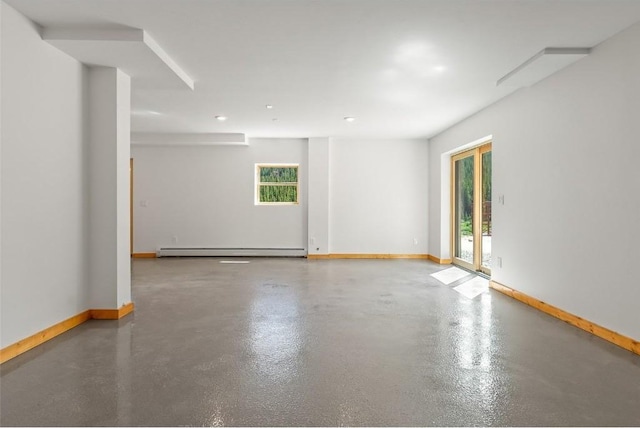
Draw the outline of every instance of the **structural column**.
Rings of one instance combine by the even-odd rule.
[[[308,253],[310,256],[319,255],[325,255],[329,254],[329,236],[330,224],[329,220],[330,170],[330,146],[331,142],[330,138],[310,138],[308,145]]]
[[[2,114],[1,110],[2,102],[2,86],[0,83],[0,171],[1,173],[2,158],[1,160],[2,146]],[[2,185],[2,175],[0,172],[0,243],[4,241],[2,241],[2,193],[1,191]],[[2,290],[2,277],[1,273],[3,269],[2,268],[2,245],[0,244],[0,285],[0,290]],[[2,82],[2,47],[2,43],[0,43],[0,82]],[[0,0],[0,40],[1,42],[2,28],[2,0]],[[2,320],[0,316],[0,325]]]
[[[130,219],[129,178],[130,144],[130,77],[118,69],[106,67],[92,67],[89,72],[89,117],[90,127],[88,161],[89,193],[89,249],[90,309],[117,309],[131,302]]]

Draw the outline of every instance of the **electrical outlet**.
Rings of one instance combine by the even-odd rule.
[[[310,243],[312,246],[315,245],[315,238],[313,237],[310,238]]]
[[[414,238],[413,241],[414,245],[418,245],[418,238]]]
[[[172,235],[172,243],[174,243],[174,244],[178,242],[178,237],[174,235],[173,237]]]
[[[498,199],[499,204],[504,205],[504,195],[500,195],[499,194]]]
[[[497,267],[502,268],[502,257],[497,257]]]

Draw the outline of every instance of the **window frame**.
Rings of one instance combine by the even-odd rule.
[[[293,163],[255,163],[254,202],[255,205],[264,206],[291,206],[300,204],[300,165]],[[260,201],[260,190],[262,186],[296,186],[296,202],[264,202]],[[297,180],[296,182],[261,182],[260,172],[262,168],[295,168]]]

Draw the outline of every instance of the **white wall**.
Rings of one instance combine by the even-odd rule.
[[[493,256],[503,257],[503,268],[492,267],[492,278],[499,282],[608,328],[636,339],[640,338],[640,289],[634,268],[640,254],[640,228],[636,225],[640,214],[640,143],[640,23],[595,48],[591,55],[530,88],[522,90],[433,138],[430,144],[431,196],[431,248],[441,250],[439,256],[448,257],[442,250],[449,238],[443,225],[448,219],[448,175],[442,171],[443,153],[489,134],[493,134],[493,196],[504,195],[505,205],[494,204]]]
[[[134,173],[134,253],[154,252],[160,247],[265,248],[307,248],[307,139],[250,139],[249,146],[133,147]],[[258,206],[254,205],[255,163],[296,163],[300,165],[300,204],[292,206]]]
[[[1,244],[1,348],[6,346],[87,309],[88,290],[87,285],[87,193],[84,166],[86,153],[84,119],[87,104],[86,97],[87,71],[81,64],[41,40],[36,26],[9,6],[2,3],[1,46],[2,55],[1,72],[2,153],[1,158],[2,237]]]
[[[329,187],[330,177],[330,148],[331,142],[330,138],[310,138],[308,144],[308,233],[309,237],[308,242],[308,254],[328,254],[329,250],[329,223],[330,191]]]
[[[427,208],[428,192],[428,145],[427,140],[333,139],[330,148],[330,253],[417,254],[428,254],[428,212]]]
[[[134,146],[132,150],[134,161],[134,253],[154,252],[161,247],[266,248],[309,248],[309,254],[345,253],[426,254],[428,238],[427,200],[428,184],[428,143],[423,140],[363,140],[318,138],[311,141],[296,139],[251,139],[249,147],[227,146],[190,147]],[[301,204],[297,206],[254,206],[254,163],[290,163],[301,164]],[[310,248],[309,239],[314,238],[314,248]]]

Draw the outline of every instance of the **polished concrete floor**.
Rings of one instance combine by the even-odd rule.
[[[472,300],[451,289],[465,278],[447,287],[428,275],[448,267],[417,260],[353,260],[251,259],[249,264],[224,264],[218,258],[137,260],[133,265],[135,313],[119,321],[91,321],[0,366],[1,425],[73,425],[268,426],[348,425],[495,426],[565,425],[640,426],[640,357],[490,290]]]

